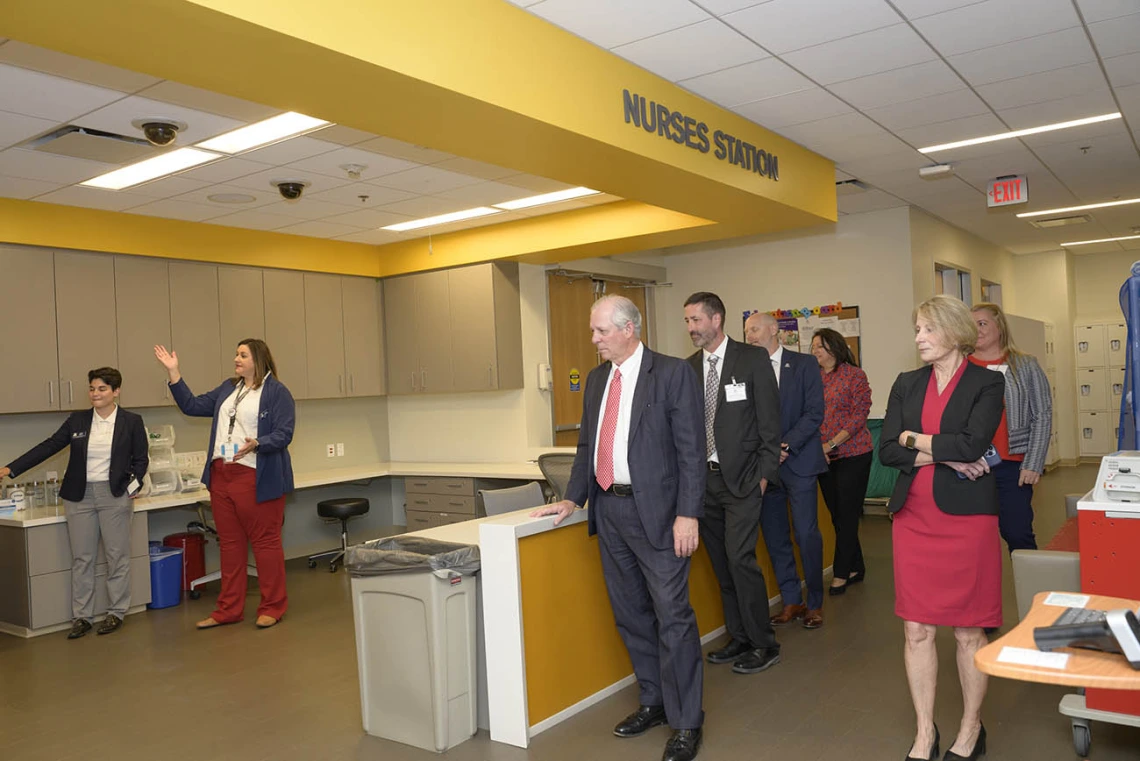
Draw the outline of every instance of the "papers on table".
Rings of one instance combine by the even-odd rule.
[[[1002,648],[997,658],[997,662],[1064,670],[1067,666],[1069,653],[1043,652],[1033,649],[1013,647],[1006,646]]]
[[[1045,599],[1042,604],[1046,605],[1069,608],[1086,608],[1091,599],[1089,595],[1055,592],[1051,592]]]

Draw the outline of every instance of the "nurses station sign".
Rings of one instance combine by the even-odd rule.
[[[1029,199],[1027,176],[1016,175],[999,177],[990,181],[987,190],[987,207],[997,207],[1027,203]]]

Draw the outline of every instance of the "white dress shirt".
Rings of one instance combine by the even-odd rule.
[[[632,484],[628,462],[628,441],[634,394],[644,352],[643,344],[639,343],[633,353],[619,366],[615,363],[611,363],[611,371],[607,379],[604,393],[601,401],[600,414],[595,441],[595,455],[594,470],[597,474],[598,450],[609,392],[615,369],[621,369],[621,396],[613,449],[613,469],[614,483],[626,485]]]
[[[703,367],[701,393],[702,401],[705,397],[705,388],[707,387],[708,375],[710,367],[709,356],[717,356],[717,373],[722,382],[724,370],[726,349],[728,344],[728,340],[726,336],[714,352],[703,351]],[[719,462],[719,454],[715,452],[707,459],[712,462]]]
[[[113,435],[117,416],[118,408],[116,404],[108,418],[102,418],[96,410],[92,408],[92,426],[88,437],[87,456],[87,483],[108,482]]]
[[[262,385],[255,389],[251,389],[243,398],[240,404],[236,406],[236,417],[232,436],[228,433],[231,413],[234,409],[238,394],[244,387],[243,384],[236,385],[219,410],[215,446],[212,459],[223,458],[221,446],[226,443],[236,443],[239,449],[244,446],[246,438],[256,439],[261,392],[264,387],[264,380]],[[256,469],[257,455],[251,450],[235,463]]]
[[[780,344],[774,354],[770,355],[770,359],[776,378],[777,386],[779,389],[781,370],[782,356],[784,352],[784,347]]]

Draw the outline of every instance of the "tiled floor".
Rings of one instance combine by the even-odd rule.
[[[60,634],[27,641],[0,635],[0,758],[27,761],[110,759],[159,761],[349,759],[361,761],[428,761],[437,755],[362,734],[348,578],[301,565],[289,566],[291,611],[280,627],[260,632],[248,623],[204,632],[193,631],[191,623],[211,610],[208,599],[130,617],[121,633],[69,642]],[[705,761],[851,759],[902,759],[912,738],[913,720],[901,658],[901,624],[893,615],[889,521],[873,516],[864,520],[863,538],[869,568],[867,582],[825,603],[826,625],[814,633],[795,627],[782,632],[783,662],[768,672],[751,676],[734,675],[726,666],[708,668],[706,679],[706,741],[699,757]],[[483,732],[445,755],[455,761],[598,761],[659,758],[668,733],[663,727],[631,741],[610,736],[612,725],[637,703],[633,687],[535,738],[528,750],[495,744]],[[1056,712],[1064,689],[993,679],[985,710],[991,761],[1074,759],[1068,721]],[[1064,520],[1062,494],[1088,489],[1095,467],[1061,469],[1045,477],[1038,491],[1038,534],[1047,539]],[[953,662],[953,635],[943,631],[939,639],[941,669],[936,716],[947,748],[959,719],[961,697]],[[1092,756],[1096,761],[1140,759],[1140,730],[1095,723]],[[1012,623],[1016,615],[1007,563],[1006,621]]]

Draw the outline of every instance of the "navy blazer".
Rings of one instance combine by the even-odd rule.
[[[813,477],[828,470],[828,466],[820,441],[820,429],[825,413],[822,379],[817,360],[812,356],[789,350],[785,347],[782,354],[779,383],[779,392],[781,407],[782,441],[789,445],[789,456],[781,466],[799,477]]]
[[[273,500],[293,491],[294,482],[290,456],[287,448],[292,439],[295,425],[295,402],[288,389],[271,374],[264,379],[259,405],[257,434],[256,501],[261,502]],[[178,383],[170,385],[173,397],[183,413],[194,417],[213,417],[206,465],[202,480],[208,488],[210,483],[210,473],[221,407],[234,389],[233,379],[224,380],[216,389],[196,397],[181,378]]]
[[[72,413],[53,435],[8,465],[12,477],[19,475],[70,445],[69,459],[60,490],[60,498],[73,502],[79,502],[84,498],[86,490],[88,440],[94,412],[90,409]],[[119,407],[112,438],[109,479],[109,487],[113,496],[118,497],[123,495],[132,476],[141,484],[149,466],[148,443],[142,417]]]
[[[703,517],[706,472],[703,415],[703,402],[696,375],[684,360],[659,354],[645,347],[633,399],[628,442],[628,462],[637,511],[649,541],[659,550],[673,547],[673,524],[677,516]],[[587,377],[578,446],[565,498],[578,505],[595,504],[599,491],[594,468],[596,438],[601,415],[601,403],[610,374],[611,362],[607,361],[592,370]],[[588,516],[589,535],[597,532],[595,511],[591,509]]]

